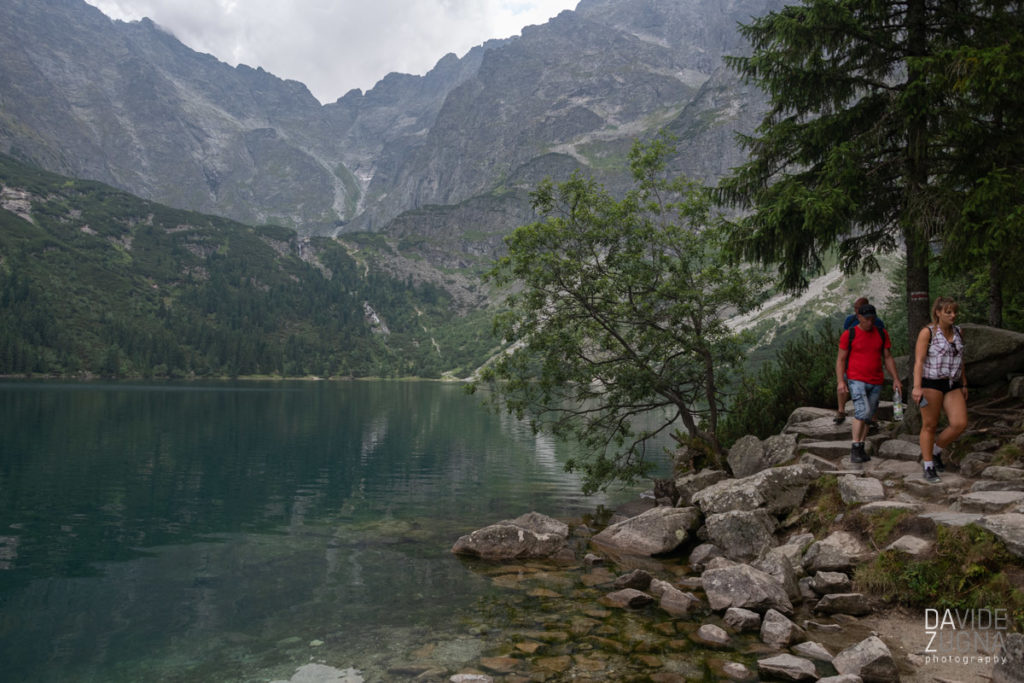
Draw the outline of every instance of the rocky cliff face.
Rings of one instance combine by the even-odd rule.
[[[279,223],[309,234],[369,230],[384,232],[439,265],[458,268],[500,248],[500,236],[531,217],[527,192],[544,176],[560,178],[580,166],[614,189],[626,182],[623,160],[633,140],[667,126],[684,142],[676,169],[703,179],[715,179],[739,161],[733,131],[750,131],[764,109],[763,98],[722,67],[722,55],[744,50],[735,25],[779,5],[779,0],[585,0],[546,24],[525,29],[519,37],[485,43],[460,58],[449,54],[424,77],[390,74],[368,92],[355,91],[322,107],[302,84],[244,66],[235,68],[188,49],[150,21],[115,23],[81,0],[6,0],[0,4],[0,151],[60,173],[104,181],[149,199],[254,223]]]

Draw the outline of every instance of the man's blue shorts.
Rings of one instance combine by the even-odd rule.
[[[881,394],[882,385],[875,385],[855,380],[848,380],[848,385],[854,405],[854,415],[855,419],[863,421],[868,421],[874,414],[877,408]]]

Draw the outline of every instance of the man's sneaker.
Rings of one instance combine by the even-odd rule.
[[[937,454],[933,454],[933,461],[936,472],[944,472],[945,470],[944,464],[942,460],[941,453]]]
[[[833,419],[834,424],[838,425],[841,424],[845,421],[846,417],[845,413],[841,414],[837,414]]]
[[[937,483],[941,481],[941,480],[934,466],[932,467],[925,465],[923,477],[926,482],[931,483]]]
[[[851,454],[850,459],[852,463],[864,463],[869,461],[870,459],[866,452],[863,444],[855,444],[851,446]]]

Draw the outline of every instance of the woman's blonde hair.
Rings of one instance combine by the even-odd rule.
[[[938,312],[951,308],[956,312],[958,310],[959,306],[956,300],[951,297],[938,296],[935,300],[931,310],[931,320],[932,324],[939,324]]]

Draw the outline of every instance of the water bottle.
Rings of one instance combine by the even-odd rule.
[[[893,401],[893,419],[895,422],[899,422],[903,420],[903,408],[900,391],[898,390],[894,390]]]

